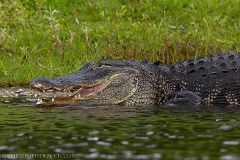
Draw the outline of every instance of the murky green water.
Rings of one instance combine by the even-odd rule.
[[[189,108],[177,108],[165,109],[151,106],[141,107],[107,106],[78,106],[72,107],[68,106],[60,107],[37,107],[32,103],[19,100],[14,102],[2,99],[0,102],[0,138],[0,154],[58,154],[70,153],[76,156],[75,159],[93,159],[97,158],[104,159],[178,159],[193,160],[198,159],[207,160],[213,159],[228,160],[232,159],[236,160],[240,160],[240,107],[211,107]],[[53,159],[57,157],[48,157],[48,159]]]

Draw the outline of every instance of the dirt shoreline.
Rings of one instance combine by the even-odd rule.
[[[0,97],[7,98],[18,98],[22,97],[37,98],[43,96],[45,96],[43,95],[48,93],[46,93],[35,90],[29,89],[31,88],[21,87],[0,87]]]

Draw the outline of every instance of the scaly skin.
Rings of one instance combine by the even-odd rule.
[[[39,90],[52,91],[56,95],[54,101],[49,101],[44,103],[78,103],[105,104],[143,105],[144,104],[156,105],[161,104],[165,104],[169,106],[184,105],[192,105],[196,106],[200,104],[231,104],[238,105],[240,101],[240,76],[239,69],[240,53],[235,54],[231,52],[226,54],[212,55],[182,62],[177,63],[169,66],[160,64],[158,62],[152,63],[145,61],[141,62],[133,61],[109,61],[93,63],[94,62],[88,63],[78,72],[64,76],[52,79],[43,77],[35,80],[29,85],[33,88]]]

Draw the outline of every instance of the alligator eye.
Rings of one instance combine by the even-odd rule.
[[[93,64],[91,67],[91,69],[92,71],[96,69],[97,68],[96,64]]]
[[[102,62],[98,62],[95,67],[97,68],[101,68],[112,67],[112,66],[106,63]]]
[[[103,64],[100,66],[98,67],[101,68],[112,67],[111,65]]]
[[[103,62],[99,62],[94,64],[93,64],[91,68],[91,70],[94,70],[103,68],[112,67],[112,66]]]

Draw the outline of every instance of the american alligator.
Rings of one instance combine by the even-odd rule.
[[[55,99],[54,103],[70,103],[75,102],[80,103],[103,104],[139,105],[146,104],[155,105],[164,104],[168,106],[185,105],[197,106],[200,104],[223,104],[238,105],[240,102],[240,52],[238,53],[229,52],[216,55],[209,55],[204,57],[200,57],[196,59],[191,59],[171,65],[164,65],[157,61],[153,63],[145,60],[143,62],[133,61],[109,61],[91,62],[84,65],[78,72],[64,76],[51,79],[51,78],[42,77],[35,80],[30,84],[31,87],[42,91],[52,91]]]

